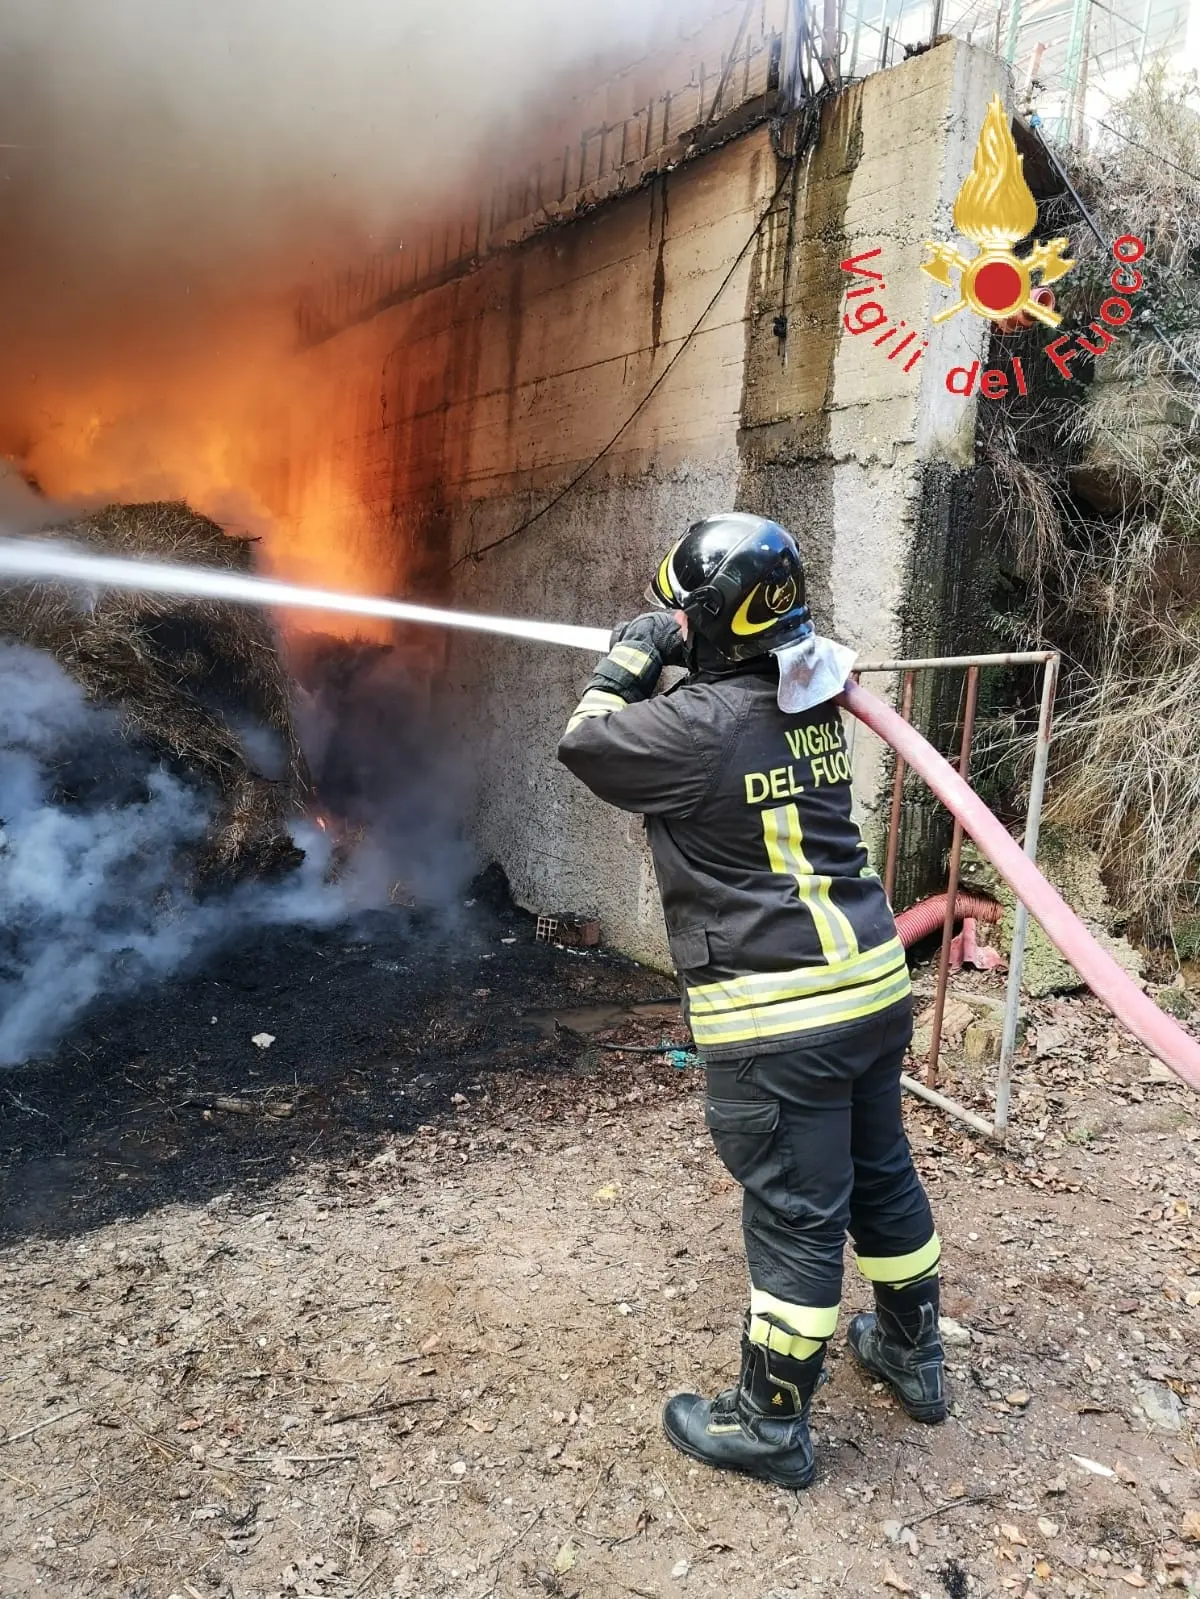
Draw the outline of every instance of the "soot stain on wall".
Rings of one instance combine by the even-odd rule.
[[[801,536],[808,570],[810,600],[818,617],[832,615],[831,576],[834,536],[834,493],[829,410],[840,331],[839,310],[843,284],[839,263],[846,251],[845,218],[851,183],[863,153],[861,92],[855,85],[823,109],[811,152],[778,159],[778,197],[756,245],[750,278],[742,420],[738,443],[742,463],[738,507],[771,516]],[[781,129],[782,138],[798,138],[798,124]]]
[[[666,294],[665,254],[669,223],[668,178],[665,172],[653,187],[651,201],[651,242],[655,252],[655,261],[652,294],[652,319],[651,338],[652,348],[657,351],[662,339],[663,310]],[[658,237],[655,245],[654,237],[656,232]]]
[[[454,512],[448,496],[448,485],[461,482],[467,472],[474,402],[478,394],[482,349],[482,306],[474,306],[475,316],[463,316],[459,304],[464,298],[479,299],[479,280],[469,278],[439,289],[385,360],[381,386],[381,411],[386,454],[387,495],[393,535],[402,560],[406,590],[414,596],[441,600],[449,595]],[[519,351],[522,294],[518,277],[508,320],[509,426],[516,401],[516,370]]]
[[[961,468],[942,462],[928,462],[921,468],[901,627],[903,657],[916,658],[983,653],[997,648],[992,625],[992,601],[999,564],[989,532],[985,470],[980,466]],[[904,905],[945,888],[952,823],[949,814],[922,784],[910,781],[905,788],[896,884],[896,904]],[[965,703],[965,671],[950,669],[915,674],[912,721],[946,757],[957,765]]]

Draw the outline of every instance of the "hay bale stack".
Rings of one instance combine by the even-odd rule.
[[[268,612],[226,602],[107,590],[90,600],[63,586],[48,582],[0,587],[0,636],[48,652],[93,700],[118,710],[127,736],[165,760],[178,775],[206,785],[216,796],[218,809],[196,869],[201,878],[230,880],[288,869],[304,858],[289,833],[289,822],[303,807],[311,786],[291,715],[289,679]],[[218,525],[180,501],[126,505],[115,504],[54,531],[52,537],[106,553],[252,571],[252,540],[226,536]]]

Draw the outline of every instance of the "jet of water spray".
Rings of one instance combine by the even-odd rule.
[[[446,610],[378,597],[346,594],[193,566],[86,554],[46,539],[0,539],[0,577],[27,582],[52,580],[85,590],[108,588],[161,593],[186,598],[213,598],[262,607],[333,612],[477,631],[563,646],[603,654],[609,649],[610,630]]]

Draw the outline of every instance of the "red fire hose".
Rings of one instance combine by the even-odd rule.
[[[893,747],[958,819],[986,857],[1039,922],[1049,939],[1117,1019],[1189,1087],[1200,1092],[1200,1044],[1155,1004],[1105,952],[986,805],[925,739],[895,711],[857,684],[850,681],[839,698],[843,706]]]
[[[895,916],[896,926],[903,947],[907,950],[944,924],[948,894],[942,893],[908,908]],[[968,918],[989,923],[998,923],[1004,911],[997,901],[960,892],[955,899],[954,921],[961,922]]]

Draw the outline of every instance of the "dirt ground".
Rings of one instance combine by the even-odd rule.
[[[1200,1594],[1200,1124],[1195,1100],[1124,1039],[1089,1000],[1037,1005],[1019,1065],[1015,1133],[1003,1152],[911,1100],[908,1126],[944,1238],[954,1416],[942,1429],[917,1428],[842,1355],[840,1334],[814,1411],[820,1474],[802,1495],[712,1473],[673,1453],[658,1432],[662,1397],[685,1386],[709,1392],[732,1376],[745,1289],[736,1196],[704,1133],[701,1072],[653,1050],[684,1041],[661,980],[618,961],[536,945],[524,918],[505,916],[437,937],[401,917],[354,940],[330,933],[226,958],[131,1011],[97,1017],[49,1061],[2,1078],[5,1243],[0,1264],[0,1594],[172,1599],[360,1599],[542,1595],[800,1599],[828,1595],[1124,1595],[1141,1588]],[[952,1050],[946,1063],[951,1088],[982,1103],[983,1076]],[[863,1287],[848,1270],[845,1314],[867,1303]]]

